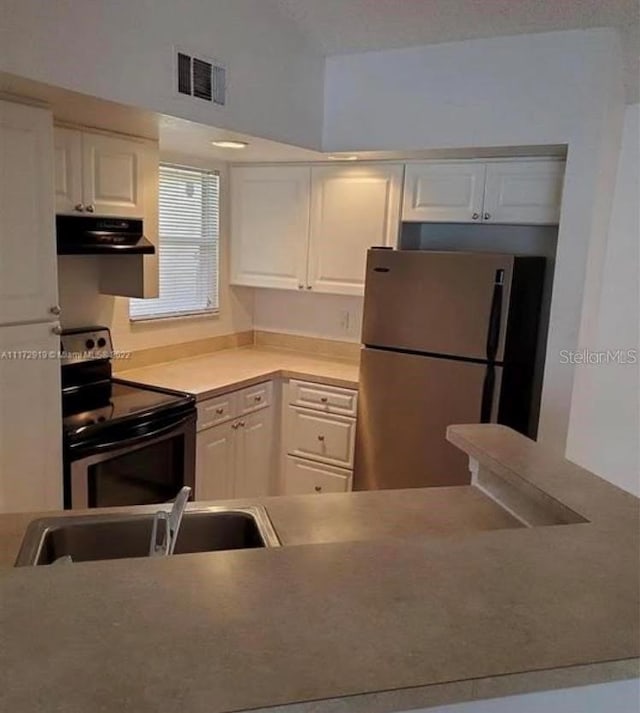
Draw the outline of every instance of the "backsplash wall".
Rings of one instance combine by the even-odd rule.
[[[58,260],[60,305],[62,310],[61,323],[64,328],[98,324],[110,327],[116,349],[132,351],[198,340],[216,336],[252,330],[253,296],[249,288],[230,288],[226,279],[220,279],[220,312],[218,316],[194,317],[133,323],[129,321],[128,298],[103,295],[98,292],[98,257],[88,256],[60,256]]]
[[[359,343],[361,335],[363,303],[363,297],[324,294],[271,289],[254,289],[254,329],[350,342]]]

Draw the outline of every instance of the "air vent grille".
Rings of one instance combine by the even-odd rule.
[[[183,53],[177,53],[177,60],[178,86],[178,92],[184,94],[191,95],[192,92],[191,87],[191,58]]]
[[[178,94],[186,95],[222,106],[226,104],[226,68],[211,60],[198,57],[179,51],[176,55],[177,89]]]

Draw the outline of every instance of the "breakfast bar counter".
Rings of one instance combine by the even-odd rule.
[[[477,484],[468,487],[270,498],[261,500],[285,546],[278,548],[82,563],[62,567],[0,568],[0,709],[23,713],[111,711],[213,713],[251,710],[284,713],[379,713],[637,677],[640,652],[638,559],[640,530],[639,500],[502,426],[451,426],[448,439],[471,456]],[[14,542],[33,515],[0,515],[0,540]],[[514,488],[536,503],[524,516],[493,501]],[[550,513],[546,525],[524,526],[528,517],[544,511]]]

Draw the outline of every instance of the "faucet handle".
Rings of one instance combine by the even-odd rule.
[[[170,543],[168,554],[173,554],[177,538],[178,533],[184,512],[191,493],[191,488],[188,486],[183,486],[176,497],[171,510],[168,515]]]
[[[175,499],[170,511],[160,510],[154,514],[152,531],[149,552],[149,556],[155,556],[170,555],[174,553],[175,546],[181,522],[191,491],[190,487],[184,486],[179,492]],[[162,524],[162,539],[158,543],[158,530],[161,522]]]

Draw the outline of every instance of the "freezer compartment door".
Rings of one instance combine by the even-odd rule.
[[[360,378],[359,405],[356,439],[354,490],[460,485],[471,483],[467,455],[446,441],[446,427],[451,424],[479,423],[484,409],[484,420],[495,421],[502,369],[477,363],[407,354],[367,348],[362,351]]]
[[[503,360],[506,320],[514,261],[513,256],[497,254],[409,251],[370,250],[368,254],[362,342],[366,345],[477,359]]]

